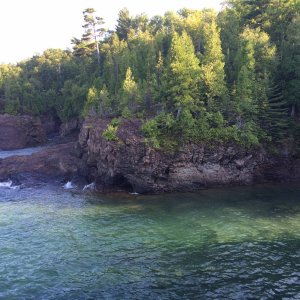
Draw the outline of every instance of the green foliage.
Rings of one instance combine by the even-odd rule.
[[[128,33],[131,27],[132,23],[132,19],[127,8],[124,8],[119,12],[118,17],[116,29],[116,32],[120,40],[126,40],[128,36]]]
[[[83,37],[73,39],[73,51],[50,49],[16,65],[0,65],[0,112],[38,115],[50,112],[64,121],[81,116],[139,118],[143,120],[143,131],[148,142],[157,148],[173,149],[181,143],[192,142],[234,141],[248,147],[264,142],[292,139],[299,144],[300,86],[300,4],[293,0],[227,0],[223,10],[217,14],[211,9],[200,10],[184,9],[177,12],[168,12],[163,16],[156,16],[149,20],[145,13],[132,17],[126,8],[120,11],[115,31],[108,32],[103,29],[103,19],[95,14],[95,9],[89,8],[83,12]],[[117,140],[118,122],[113,120],[103,134],[109,140]]]
[[[238,122],[242,122],[252,118],[256,116],[257,112],[257,104],[255,96],[255,65],[256,63],[254,55],[255,53],[253,41],[247,38],[247,33],[241,35],[241,45],[236,58],[237,71],[236,90],[235,98],[236,104],[236,110],[238,117]]]
[[[78,56],[82,56],[86,55],[88,56],[93,54],[93,52],[96,52],[98,66],[100,69],[100,58],[99,41],[104,34],[106,30],[102,26],[104,23],[103,18],[95,15],[96,11],[92,8],[88,8],[83,11],[84,21],[85,22],[83,26],[85,33],[83,34],[81,39],[73,38],[72,42],[74,45],[74,54]]]
[[[89,116],[109,116],[112,112],[112,102],[109,95],[108,91],[105,85],[104,85],[102,89],[98,89],[94,86],[90,88],[89,89],[87,93],[87,97],[86,101],[84,105],[83,114],[84,117]]]
[[[203,33],[205,41],[204,46],[204,55],[201,55],[202,59],[201,72],[201,78],[203,82],[203,92],[207,99],[208,109],[214,111],[220,109],[224,110],[226,105],[225,103],[227,96],[227,88],[225,83],[224,60],[224,56],[222,52],[219,30],[214,19],[213,19],[211,23],[206,23],[203,29]]]
[[[116,94],[119,90],[121,88],[122,82],[125,77],[126,71],[129,65],[130,55],[127,42],[119,39],[118,35],[115,32],[110,38],[108,43],[102,45],[103,55],[105,58],[103,65],[103,78],[106,85],[108,89],[111,94]]]
[[[108,125],[107,129],[103,132],[102,136],[109,141],[117,141],[118,139],[117,135],[118,127],[112,126],[113,125]]]
[[[5,113],[13,115],[17,115],[19,108],[19,103],[16,99],[15,101],[10,101],[6,103],[5,108]]]
[[[199,61],[195,54],[194,46],[191,39],[185,31],[180,36],[175,32],[173,35],[172,42],[168,58],[168,65],[164,77],[164,87],[167,93],[167,105],[171,111],[177,110],[178,114],[180,114],[180,110],[185,107],[190,108],[196,104],[199,98],[199,82],[200,70]]]
[[[87,95],[87,100],[84,107],[83,114],[84,117],[91,115],[96,115],[100,104],[99,98],[99,94],[95,87],[93,87],[89,89]]]
[[[157,120],[153,119],[148,121],[142,125],[142,129],[145,135],[147,143],[148,142],[150,142],[151,145],[153,145],[153,147],[158,149],[161,146],[159,141],[160,131],[158,127],[158,123]]]
[[[64,86],[61,90],[62,96],[57,99],[57,103],[55,104],[55,108],[57,113],[61,120],[66,121],[70,119],[81,115],[84,105],[85,96],[87,92],[87,87],[83,85],[79,85],[69,80],[65,82]]]
[[[257,133],[258,129],[256,124],[253,122],[248,122],[244,124],[243,128],[244,129],[239,132],[239,140],[240,140],[242,144],[247,145],[245,146],[251,145],[255,146],[259,144],[258,134]]]
[[[132,114],[127,106],[122,110],[121,116],[122,114],[122,117],[126,119],[130,119],[132,115]]]
[[[118,127],[121,123],[120,119],[116,118],[113,118],[111,121],[111,125],[115,127]]]
[[[294,18],[288,26],[287,29],[286,39],[283,43],[283,63],[281,67],[282,74],[286,80],[283,84],[283,92],[284,96],[287,100],[287,102],[293,105],[297,105],[298,109],[300,106],[300,14]]]
[[[142,126],[142,130],[145,136],[145,141],[149,144],[158,149],[161,148],[165,150],[172,150],[179,145],[180,141],[175,138],[174,134],[176,130],[176,121],[172,114],[159,114],[155,119],[151,119],[145,122]]]
[[[121,94],[121,98],[120,105],[122,110],[122,114],[127,114],[127,115],[136,110],[136,108],[140,101],[140,98],[138,84],[136,83],[132,74],[131,68],[129,67],[126,72],[125,79],[124,78]]]
[[[256,79],[255,88],[258,92],[255,96],[257,99],[260,117],[257,123],[264,129],[271,130],[272,138],[280,139],[291,134],[295,135],[290,125],[293,118],[295,118],[299,109],[298,96],[298,89],[299,73],[295,72],[299,65],[299,35],[300,29],[298,19],[299,21],[300,1],[288,0],[279,1],[273,0],[255,0],[251,1],[235,0],[226,0],[227,4],[226,15],[235,15],[239,21],[239,28],[246,29],[248,38],[254,46],[255,51],[254,55],[256,63],[255,74]],[[287,113],[287,110],[291,112],[290,119]],[[226,36],[226,32],[222,34]]]
[[[107,125],[107,128],[103,131],[102,135],[106,140],[111,141],[119,141],[119,139],[117,135],[118,131],[118,128],[120,124],[120,121],[118,119],[114,118],[115,119],[112,119],[111,123]]]

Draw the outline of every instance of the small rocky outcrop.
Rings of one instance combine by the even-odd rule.
[[[0,181],[11,179],[17,180],[20,183],[34,180],[38,181],[43,178],[47,181],[53,179],[70,180],[76,176],[80,163],[76,149],[78,135],[74,134],[70,134],[64,137],[57,136],[59,129],[60,121],[51,114],[46,114],[38,118],[24,115],[20,116],[14,116],[5,114],[0,116],[0,150],[13,150],[37,146],[43,144],[47,144],[32,155],[20,155],[18,151],[16,155],[0,159]],[[53,137],[47,142],[46,134]],[[69,132],[75,133],[71,129]]]
[[[47,139],[45,131],[39,118],[37,118],[25,115],[19,116],[15,116],[4,114],[0,116],[0,149],[5,150],[18,149],[40,145],[46,142]]]
[[[26,174],[26,177],[37,177],[59,178],[67,180],[71,180],[74,175],[77,172],[79,164],[78,156],[75,150],[75,146],[76,142],[71,142],[64,144],[59,144],[47,147],[39,152],[33,154],[29,156],[12,156],[4,159],[0,159],[0,181],[6,180],[9,178],[19,178]]]
[[[110,121],[106,120],[89,119],[84,122],[79,137],[79,144],[84,168],[81,173],[96,181],[98,188],[104,191],[115,190],[119,188],[140,193],[156,193],[178,191],[192,191],[211,186],[230,185],[244,185],[256,182],[275,181],[283,181],[300,178],[300,160],[292,160],[289,156],[278,155],[276,158],[267,154],[263,149],[249,150],[235,144],[222,145],[188,144],[173,152],[166,152],[154,149],[145,144],[143,136],[140,130],[140,122],[136,120],[123,120],[118,131],[119,141],[110,142],[101,136]]]

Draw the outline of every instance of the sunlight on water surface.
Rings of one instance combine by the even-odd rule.
[[[95,196],[71,190],[67,191],[60,187],[43,187],[15,190],[0,188],[0,299],[201,299],[296,298],[300,298],[300,187],[296,185],[263,186],[202,191],[194,194],[176,194],[160,196],[137,196],[125,195]]]

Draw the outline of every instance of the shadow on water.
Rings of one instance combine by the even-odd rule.
[[[162,196],[156,195],[149,196],[125,194],[114,194],[102,195],[99,197],[91,196],[87,201],[93,205],[107,205],[112,206],[135,205],[144,210],[157,210],[171,213],[175,211],[184,212],[185,210],[209,208],[214,207],[218,209],[226,208],[239,210],[244,214],[254,218],[258,217],[273,218],[279,216],[295,215],[300,213],[300,201],[299,197],[300,191],[300,184],[277,185],[267,184],[265,185],[259,185],[248,187],[236,187],[224,189],[220,188],[214,189],[203,190],[196,193],[179,193],[167,194]]]

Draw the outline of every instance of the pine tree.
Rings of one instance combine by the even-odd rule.
[[[238,126],[241,127],[245,121],[255,120],[257,113],[257,103],[255,97],[255,69],[254,46],[252,41],[245,38],[241,37],[241,41],[240,48],[238,52],[236,60],[237,68],[237,76],[236,85],[235,102],[237,117]]]
[[[234,67],[235,58],[237,54],[239,45],[239,36],[241,32],[242,28],[240,25],[240,19],[236,12],[227,8],[223,10],[218,14],[218,25],[221,29],[220,34],[221,42],[224,56],[225,66],[224,68],[226,76],[226,80],[229,87],[233,86],[235,79],[235,71]]]
[[[122,89],[122,93],[121,106],[123,113],[127,114],[128,111],[130,113],[136,110],[138,102],[139,102],[139,91],[137,83],[135,81],[130,67],[128,67],[123,84]]]
[[[109,90],[110,93],[116,95],[121,87],[123,79],[124,79],[126,71],[129,65],[130,56],[127,42],[119,39],[118,35],[115,32],[110,38],[107,44],[102,47],[105,55],[104,66],[104,71],[103,73],[104,81]]]
[[[276,140],[284,138],[288,135],[289,121],[287,117],[288,113],[288,107],[287,103],[284,98],[278,85],[273,84],[268,90],[268,98],[263,108],[260,108],[260,112],[259,117],[261,127],[266,131],[269,136]]]
[[[224,56],[222,52],[220,36],[215,20],[211,22],[204,25],[204,37],[205,41],[204,46],[204,54],[201,61],[202,62],[201,69],[201,78],[204,84],[203,91],[207,100],[209,110],[213,110],[212,111],[225,109],[225,102],[228,94],[227,89],[225,82],[224,61]]]
[[[199,80],[200,70],[199,61],[195,54],[194,47],[191,39],[186,32],[183,32],[181,36],[175,32],[173,35],[171,47],[168,57],[168,64],[164,78],[164,83],[165,85],[168,110],[177,112],[177,119],[179,119],[182,109],[186,108],[193,111],[199,103]]]
[[[291,107],[290,111],[293,118],[297,112],[295,111],[300,111],[300,13],[299,16],[295,17],[292,21],[288,27],[287,36],[285,41],[283,45],[283,58],[280,70],[284,80],[282,83],[283,89],[283,95],[287,100]]]
[[[138,34],[129,35],[128,40],[128,46],[130,49],[130,60],[129,64],[133,73],[135,77],[139,79],[139,81],[144,81],[149,77],[150,73],[154,73],[156,61],[155,49],[154,44],[154,40],[147,30],[146,32],[139,31]]]
[[[98,66],[100,69],[100,56],[99,41],[106,31],[102,26],[104,23],[103,18],[95,15],[96,10],[92,8],[88,8],[83,11],[84,20],[85,24],[82,26],[86,32],[83,34],[81,39],[73,38],[72,42],[74,46],[75,55],[81,56],[85,55],[89,55],[95,51],[96,51]]]
[[[127,8],[123,8],[119,13],[116,27],[116,32],[120,40],[127,40],[128,34],[132,26],[132,19]]]
[[[112,105],[110,97],[107,89],[105,85],[104,85],[102,89],[98,89],[94,86],[88,89],[86,101],[84,106],[83,113],[84,116],[99,116],[101,117],[109,115],[112,113],[111,108],[112,110]]]

